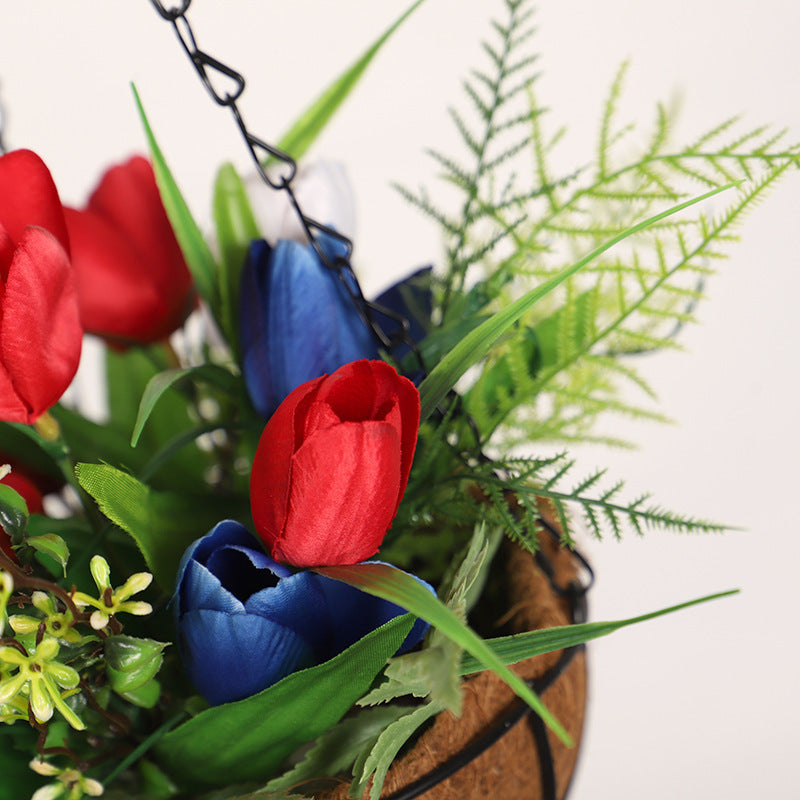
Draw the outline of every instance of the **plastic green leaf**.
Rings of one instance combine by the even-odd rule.
[[[33,548],[39,553],[48,556],[56,561],[61,567],[66,577],[66,566],[68,562],[70,553],[67,545],[63,538],[53,533],[47,533],[37,536],[29,536],[26,541],[26,544]]]
[[[152,679],[150,681],[135,689],[128,691],[119,693],[121,697],[131,704],[141,708],[153,708],[159,701],[161,694],[161,686],[158,680]]]
[[[148,383],[142,396],[136,421],[133,430],[131,440],[131,446],[136,447],[144,426],[162,395],[177,382],[189,376],[194,380],[213,384],[234,395],[238,390],[238,380],[231,372],[224,368],[213,364],[205,364],[200,366],[187,368],[166,370],[154,376]]]
[[[29,514],[26,502],[16,491],[6,484],[0,484],[0,525],[16,544],[21,540],[27,525]]]
[[[372,632],[332,659],[314,667],[294,673],[258,694],[243,700],[207,709],[163,737],[155,749],[162,764],[174,777],[195,784],[228,785],[232,774],[242,781],[267,779],[274,773],[286,757],[301,745],[318,737],[338,722],[368,688],[391,655],[396,651],[411,628],[414,618],[404,614]]]
[[[571,265],[495,314],[465,335],[438,363],[420,385],[421,407],[421,420],[427,419],[446,396],[449,391],[467,370],[486,356],[495,342],[528,310],[537,302],[586,266],[600,255],[618,243],[663,219],[740,184],[740,181],[730,183],[674,206],[639,223],[611,238]]]
[[[391,704],[362,711],[355,716],[346,718],[320,737],[297,765],[287,772],[267,784],[266,790],[288,789],[305,781],[323,776],[332,776],[346,771],[366,745],[373,743],[384,729],[393,722],[414,710],[413,706]]]
[[[713,600],[737,594],[739,590],[731,590],[706,596],[635,617],[616,621],[570,625],[543,629],[515,635],[488,640],[487,644],[505,664],[512,664],[531,657],[582,644],[596,638],[604,636],[625,627],[662,616]],[[484,669],[479,660],[469,655],[464,655],[461,665],[461,674],[466,675]]]
[[[425,620],[472,655],[487,668],[492,670],[520,697],[525,700],[558,737],[569,747],[573,743],[567,731],[523,680],[508,669],[481,637],[474,632],[437,598],[426,589],[412,576],[387,564],[371,563],[345,566],[318,567],[314,570],[322,575],[346,583],[370,594],[393,602]]]
[[[76,467],[76,475],[82,488],[95,499],[102,513],[133,537],[157,583],[166,591],[172,590],[179,561],[186,547],[209,530],[222,518],[235,516],[239,508],[226,496],[194,495],[155,491],[132,476],[108,465],[79,463]]]
[[[150,149],[156,178],[163,204],[199,293],[216,313],[218,309],[218,299],[216,287],[217,264],[172,175],[146,116],[142,103],[136,88],[132,84],[132,90]]]
[[[219,287],[221,324],[226,333],[226,338],[234,350],[238,350],[238,328],[237,319],[240,276],[250,243],[261,237],[243,182],[231,163],[221,165],[216,177],[213,199],[213,209],[220,260]]]
[[[160,669],[163,659],[162,651],[166,647],[166,643],[124,635],[114,635],[104,641],[104,651],[106,662],[106,672],[112,689],[121,694],[139,689],[151,680]]]
[[[293,125],[280,141],[278,147],[297,160],[305,153],[341,104],[353,89],[383,45],[402,24],[425,0],[417,0],[342,74],[321,94]]]

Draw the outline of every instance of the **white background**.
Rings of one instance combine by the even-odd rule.
[[[713,591],[740,587],[742,595],[619,633],[591,646],[591,713],[572,798],[710,798],[797,797],[797,720],[800,713],[795,576],[800,550],[796,524],[798,360],[797,298],[800,293],[799,177],[791,174],[741,227],[742,241],[709,286],[699,325],[686,332],[682,341],[689,353],[659,355],[642,364],[675,426],[628,426],[620,431],[642,443],[637,453],[582,452],[585,468],[607,463],[614,475],[627,478],[631,494],[650,489],[667,508],[730,522],[745,530],[708,538],[652,532],[646,539],[586,544],[599,578],[591,599],[594,620],[629,616]],[[49,163],[66,202],[80,204],[105,164],[145,148],[127,82],[135,80],[168,160],[200,220],[207,224],[210,183],[218,163],[228,158],[244,168],[248,162],[231,119],[208,100],[171,32],[146,0],[20,3],[4,0],[0,36],[0,91],[8,111],[7,144],[35,148]],[[621,60],[633,60],[622,110],[644,125],[652,119],[655,101],[681,91],[685,99],[681,129],[688,139],[733,114],[746,113],[746,123],[789,126],[800,140],[800,62],[796,57],[800,4],[786,0],[664,2],[544,0],[537,14],[541,99],[571,131],[565,145],[571,165],[589,160],[603,97]],[[457,145],[444,108],[461,100],[459,80],[481,58],[478,44],[490,15],[503,12],[500,0],[428,0],[384,51],[313,152],[345,161],[358,199],[357,263],[368,290],[441,255],[437,232],[391,190],[390,180],[436,188],[433,164],[422,152],[429,145],[451,153]],[[277,138],[311,98],[405,8],[406,0],[292,0],[198,0],[191,11],[200,45],[241,70],[249,78],[243,106],[249,125],[266,140]]]

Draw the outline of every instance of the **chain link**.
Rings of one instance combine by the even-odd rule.
[[[297,164],[289,154],[259,138],[248,129],[238,103],[246,87],[246,80],[241,73],[200,48],[193,28],[187,16],[193,0],[182,0],[171,7],[158,0],[149,0],[159,15],[173,26],[174,32],[202,82],[215,103],[230,110],[250,153],[254,165],[261,178],[272,190],[284,192],[296,214],[304,231],[321,262],[328,268],[336,271],[364,322],[368,327],[379,347],[383,349],[397,362],[395,351],[404,346],[411,349],[422,375],[427,373],[421,353],[410,332],[410,322],[406,317],[365,298],[351,264],[353,245],[350,239],[334,229],[303,214],[292,185],[297,173]],[[344,246],[345,254],[332,258],[324,252],[318,241],[320,233],[332,237]],[[386,332],[376,319],[376,314],[383,315],[396,326],[392,331]]]

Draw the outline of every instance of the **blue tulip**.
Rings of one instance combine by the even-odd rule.
[[[281,239],[274,248],[261,239],[252,243],[242,272],[240,288],[240,333],[243,372],[248,392],[255,408],[265,418],[269,417],[285,397],[300,384],[324,374],[329,374],[349,361],[378,358],[378,348],[368,327],[362,319],[337,271],[325,266],[312,246]],[[331,261],[346,254],[344,245],[332,236],[320,235],[317,240],[320,248]]]
[[[251,696],[296,670],[317,664],[340,653],[367,633],[406,611],[398,606],[312,572],[295,572],[269,558],[260,548],[254,536],[239,523],[228,520],[219,523],[210,533],[194,542],[184,554],[178,572],[176,590],[172,600],[178,631],[179,650],[191,682],[210,704],[215,705]],[[429,625],[418,619],[398,653],[419,644]]]

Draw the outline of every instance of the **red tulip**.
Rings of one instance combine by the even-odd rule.
[[[71,243],[73,264],[77,278],[81,318],[86,330],[119,345],[146,344],[165,338],[182,324],[196,303],[192,279],[162,204],[151,165],[146,159],[137,156],[106,171],[84,210],[64,209]]]
[[[0,420],[31,424],[59,399],[73,378],[79,363],[82,335],[73,276],[69,258],[69,242],[61,204],[50,172],[38,156],[28,150],[18,150],[0,157]]]
[[[266,424],[257,450],[251,475],[251,507],[256,530],[276,560],[303,567],[357,563],[375,555],[394,517],[407,483],[417,439],[420,410],[419,393],[412,383],[384,362],[362,360],[343,365],[332,374],[309,381],[291,392]]]

